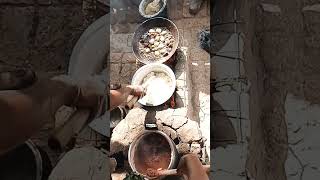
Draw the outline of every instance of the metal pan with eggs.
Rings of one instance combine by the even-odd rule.
[[[170,59],[177,49],[179,42],[179,34],[177,26],[170,20],[165,18],[160,17],[156,17],[148,20],[142,23],[138,28],[134,34],[132,44],[134,54],[139,61],[145,64],[156,63],[163,63]]]

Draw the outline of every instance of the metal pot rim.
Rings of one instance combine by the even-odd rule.
[[[171,158],[170,163],[168,167],[168,169],[170,169],[174,168],[176,162],[175,161],[175,157],[177,153],[177,151],[173,141],[172,140],[168,135],[163,132],[159,130],[145,130],[145,131],[139,134],[133,141],[130,145],[129,148],[128,154],[128,158],[129,164],[132,170],[136,173],[140,174],[136,169],[133,160],[133,155],[131,155],[132,151],[133,151],[137,144],[137,141],[141,139],[142,137],[143,136],[152,133],[157,133],[161,135],[166,139],[170,146],[171,150]],[[158,177],[152,177],[144,176],[150,179],[155,179]]]
[[[176,87],[176,78],[174,73],[171,68],[164,64],[147,64],[138,69],[133,76],[132,80],[131,85],[139,85],[141,84],[137,84],[139,79],[137,79],[137,78],[139,74],[145,72],[143,71],[148,71],[152,72],[152,68],[153,69],[157,67],[164,70],[162,71],[167,74],[170,78],[172,81],[172,87],[170,90],[170,96],[160,102],[155,103],[151,105],[149,105],[144,103],[138,102],[141,104],[145,106],[158,106],[164,103],[169,100],[172,95],[174,94]]]
[[[157,16],[161,13],[162,13],[165,8],[166,8],[167,4],[167,0],[160,0],[163,2],[162,6],[158,12],[154,14],[150,15],[145,14],[145,6],[146,6],[145,4],[147,0],[142,0],[139,5],[139,11],[140,15],[144,17],[145,18],[152,18]]]

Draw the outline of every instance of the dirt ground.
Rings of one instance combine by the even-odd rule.
[[[11,0],[0,3],[0,42],[0,71],[6,68],[19,67],[30,67],[36,71],[49,72],[66,73],[70,56],[74,46],[81,34],[86,28],[91,23],[96,19],[102,15],[102,12],[96,11],[96,1],[87,1],[83,0],[69,1],[64,2],[47,0],[36,3],[28,0],[20,1],[9,1]]]

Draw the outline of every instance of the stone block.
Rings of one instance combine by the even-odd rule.
[[[189,143],[194,142],[192,141],[197,141],[201,140],[201,133],[199,129],[199,124],[197,122],[190,120],[188,120],[188,122],[178,129],[177,132],[178,136],[182,142]]]
[[[196,154],[200,154],[201,152],[201,145],[198,143],[192,143],[190,148],[190,152]]]
[[[184,155],[182,154],[186,154],[190,153],[190,145],[187,143],[181,143],[177,145],[177,149],[178,153]]]
[[[176,79],[179,80],[186,80],[187,76],[187,73],[185,71],[181,70],[177,70],[175,73]]]
[[[274,4],[261,3],[262,8],[265,12],[276,13],[281,13],[281,9],[278,5]]]
[[[297,178],[298,178],[300,173],[301,173],[301,169],[302,170],[298,160],[294,157],[290,151],[288,153],[288,157],[286,161],[285,167],[286,169],[286,173],[290,179]]]
[[[132,52],[132,49],[129,45],[128,47],[128,42],[129,34],[111,34],[110,40],[111,44],[110,48],[112,53],[113,52],[121,53],[130,52],[128,53]]]
[[[120,81],[120,64],[116,63],[110,63],[110,82],[113,83],[119,83]]]
[[[172,140],[176,139],[177,138],[177,134],[175,130],[167,126],[163,126],[161,130],[169,136],[170,136]]]
[[[186,99],[188,99],[188,91],[183,90],[179,90],[177,91],[176,92],[177,98]]]
[[[134,34],[128,34],[127,42],[127,46],[131,48],[132,51],[132,49],[133,35]]]
[[[183,17],[188,18],[199,17],[203,17],[208,16],[208,9],[206,8],[209,8],[208,4],[206,0],[184,0],[183,9]],[[190,6],[192,10],[192,13],[190,13]]]
[[[172,115],[173,116],[187,117],[187,109],[185,108],[176,108],[178,109],[174,109],[174,111]]]
[[[125,119],[121,121],[120,122],[115,128],[113,131],[111,138],[111,142],[110,151],[111,154],[114,154],[118,152],[122,152],[126,153],[128,150],[129,146],[134,139],[141,133],[145,130],[144,124],[144,120],[147,113],[148,112],[144,110],[139,108],[135,108],[130,111],[129,112]]]
[[[131,81],[134,74],[136,70],[136,68],[135,64],[131,64],[127,63],[126,64],[122,64],[120,68],[121,70],[119,75],[121,78],[121,83],[127,84],[131,84]]]
[[[134,54],[132,53],[126,53],[123,55],[122,62],[129,63],[135,63],[136,62],[136,58]]]
[[[302,11],[307,11],[320,12],[320,4],[314,4],[312,5],[311,5],[303,7]]]
[[[63,106],[59,108],[55,114],[55,126],[53,127],[57,128],[62,126],[72,115],[76,110],[74,109],[76,108],[72,108],[67,106]]]
[[[159,111],[156,113],[156,117],[155,118],[162,123],[163,123],[168,126],[172,126],[172,121],[173,123],[174,119],[172,116],[174,109],[166,109],[168,110]]]
[[[178,116],[174,116],[172,120],[172,125],[170,126],[174,129],[178,129],[184,125],[186,122],[187,124],[188,119],[186,117]]]
[[[110,62],[113,63],[121,63],[122,61],[122,59],[124,55],[123,53],[112,53],[114,52],[110,53]]]
[[[186,80],[177,79],[176,82],[177,89],[178,88],[182,88],[186,87]]]

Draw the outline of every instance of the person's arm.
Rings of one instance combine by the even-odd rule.
[[[117,90],[110,90],[110,108],[111,110],[115,108],[120,105],[127,103],[129,100],[130,102],[129,96],[131,95],[132,97],[136,96],[138,97],[142,95],[143,93],[143,88],[140,86],[136,86],[128,85],[121,88]]]
[[[0,154],[12,148],[28,139],[36,132],[47,122],[54,121],[54,114],[58,108],[65,104],[66,105],[71,104],[77,95],[77,88],[57,81],[52,80],[40,81],[30,88],[22,91],[16,91],[12,90],[6,91],[0,91]]]
[[[179,174],[183,175],[186,180],[209,180],[209,178],[198,157],[194,154],[188,154],[181,157],[177,170]]]
[[[28,139],[35,133],[39,131],[44,124],[55,121],[55,112],[63,105],[73,105],[79,107],[83,107],[95,110],[99,104],[99,99],[106,95],[105,89],[105,85],[100,83],[93,78],[79,82],[75,81],[69,76],[62,75],[51,79],[38,80],[32,87],[19,91],[0,91],[0,154],[12,148]],[[142,89],[134,86],[127,86],[124,88],[110,92],[110,108],[114,108],[119,105],[125,103],[129,95],[138,95],[142,93]]]

